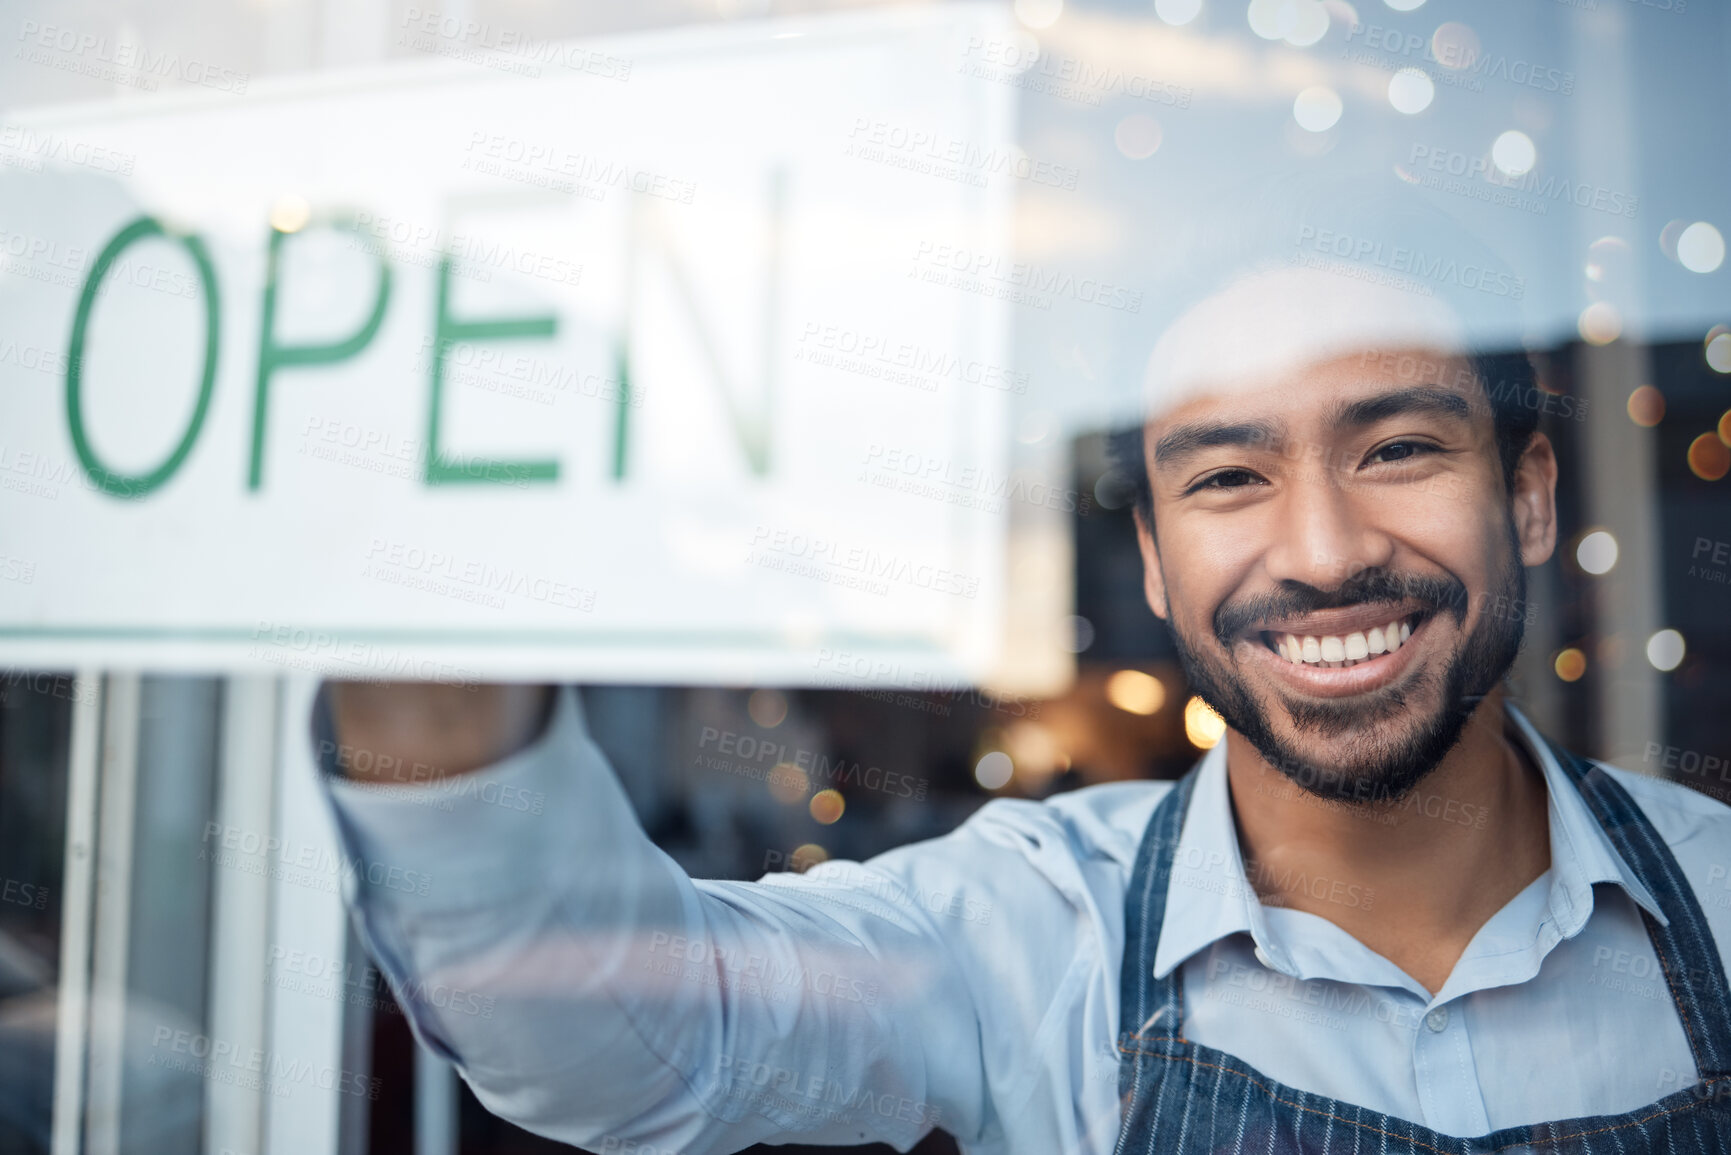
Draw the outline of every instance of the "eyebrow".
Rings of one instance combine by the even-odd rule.
[[[1156,472],[1176,467],[1187,457],[1213,447],[1257,447],[1278,450],[1285,440],[1285,426],[1277,421],[1255,420],[1229,423],[1195,422],[1175,427],[1156,440],[1153,455]],[[1436,386],[1416,386],[1391,391],[1341,405],[1330,415],[1329,424],[1334,429],[1362,427],[1400,415],[1428,413],[1470,422],[1473,406],[1457,393]]]
[[[1270,447],[1279,445],[1286,435],[1283,423],[1263,420],[1230,423],[1194,422],[1178,426],[1166,432],[1155,443],[1153,455],[1156,470],[1172,469],[1185,458],[1207,449],[1228,446],[1248,447],[1253,446]]]
[[[1384,393],[1339,406],[1330,417],[1333,428],[1362,427],[1392,417],[1413,414],[1432,414],[1471,422],[1472,405],[1457,393],[1440,387],[1428,386],[1413,386]]]

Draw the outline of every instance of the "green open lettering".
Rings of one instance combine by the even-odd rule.
[[[439,449],[444,379],[444,363],[451,347],[458,342],[552,337],[556,332],[557,318],[549,317],[461,321],[450,315],[450,256],[441,259],[438,276],[434,348],[432,349],[424,481],[430,485],[475,482],[555,481],[560,468],[557,460],[501,461],[483,459],[451,460]]]
[[[263,299],[259,355],[256,382],[248,489],[258,490],[262,482],[263,456],[270,379],[279,368],[328,364],[353,357],[369,344],[379,330],[387,308],[391,286],[391,271],[384,254],[363,231],[349,222],[330,222],[328,226],[353,232],[372,248],[379,260],[378,288],[372,312],[360,329],[348,338],[329,344],[288,346],[277,343],[275,329],[280,251],[287,233],[273,227],[270,234]]]
[[[74,319],[67,358],[66,401],[70,434],[82,468],[103,493],[122,498],[140,498],[166,482],[185,461],[202,427],[214,388],[219,336],[219,307],[216,275],[203,242],[198,236],[170,234],[157,219],[142,216],[125,227],[101,252],[83,286]],[[201,384],[194,412],[178,444],[159,467],[143,475],[129,476],[108,468],[98,459],[84,426],[82,390],[82,362],[89,320],[102,281],[118,256],[137,240],[161,236],[180,243],[192,257],[198,272],[205,303],[205,344]]]

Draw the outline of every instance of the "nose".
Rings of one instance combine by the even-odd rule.
[[[1337,480],[1324,475],[1288,481],[1277,513],[1275,539],[1263,562],[1269,576],[1277,582],[1297,582],[1322,590],[1330,590],[1365,570],[1389,566],[1396,548],[1392,536],[1372,520],[1362,502]]]

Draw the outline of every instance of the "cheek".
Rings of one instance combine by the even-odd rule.
[[[1208,617],[1236,586],[1242,574],[1253,568],[1257,555],[1256,543],[1263,539],[1264,529],[1246,523],[1234,524],[1229,531],[1216,524],[1207,532],[1184,533],[1181,526],[1169,537],[1162,536],[1162,559],[1170,612],[1187,620]]]
[[[1513,538],[1511,522],[1499,512],[1482,525],[1479,540],[1479,563],[1473,576],[1461,575],[1471,588],[1481,589],[1490,594],[1499,593],[1506,574],[1513,568],[1519,569],[1521,562],[1518,542]]]
[[[1378,519],[1388,533],[1434,565],[1456,576],[1471,590],[1481,590],[1501,571],[1508,548],[1506,499],[1491,478],[1464,474],[1442,474],[1431,482],[1422,484],[1403,494],[1392,494],[1379,511]]]
[[[1462,516],[1472,507],[1458,506],[1434,518],[1423,530],[1409,529],[1403,539],[1422,559],[1423,568],[1452,576],[1464,586],[1467,598],[1463,628],[1470,632],[1477,624],[1492,599],[1501,592],[1502,575],[1509,562],[1509,545],[1506,527],[1499,510],[1493,510],[1490,516]]]

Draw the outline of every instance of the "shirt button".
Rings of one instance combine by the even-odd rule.
[[[1254,948],[1253,952],[1256,959],[1265,967],[1269,969],[1276,969],[1272,961],[1269,956],[1259,944]]]
[[[1425,1018],[1426,1025],[1433,1032],[1441,1032],[1446,1029],[1449,1021],[1449,1010],[1439,1007],[1428,1013]]]

